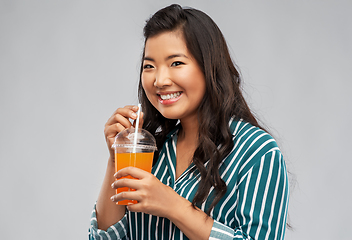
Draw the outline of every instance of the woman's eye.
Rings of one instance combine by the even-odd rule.
[[[177,61],[175,62],[173,62],[171,66],[178,66],[184,64],[183,62]]]
[[[153,66],[149,64],[145,64],[143,67],[143,69],[149,69],[153,68]]]

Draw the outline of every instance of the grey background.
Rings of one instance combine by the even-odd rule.
[[[170,1],[126,1],[58,0],[48,1],[0,0],[0,207],[0,219],[1,239],[87,239],[90,215],[102,181],[108,156],[103,133],[104,124],[117,107],[137,103],[136,94],[139,62],[143,42],[142,29],[145,20],[157,10],[171,3]],[[288,167],[296,181],[295,187],[291,189],[289,212],[294,231],[287,231],[287,239],[352,239],[351,226],[351,158],[349,152],[351,145],[351,98],[352,28],[351,1],[178,1],[183,5],[199,8],[209,14],[222,30],[244,78],[244,89],[250,106],[277,139],[285,155]]]

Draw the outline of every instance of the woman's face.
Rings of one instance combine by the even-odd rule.
[[[165,118],[174,119],[180,119],[182,121],[188,119],[193,121],[197,121],[197,110],[204,96],[206,89],[204,74],[193,57],[188,50],[181,32],[166,32],[147,39],[145,47],[145,54],[143,62],[142,81],[142,85],[148,98],[151,103]]]

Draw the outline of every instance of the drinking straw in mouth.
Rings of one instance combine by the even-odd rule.
[[[133,153],[136,153],[137,139],[139,125],[139,121],[140,115],[141,104],[139,102],[138,106],[137,117],[135,127],[134,142],[133,149]]]

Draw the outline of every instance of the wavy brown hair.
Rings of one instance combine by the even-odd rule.
[[[229,120],[233,117],[246,121],[255,126],[261,127],[251,112],[241,92],[241,78],[230,56],[226,42],[219,28],[210,17],[201,11],[190,8],[183,8],[179,5],[173,4],[156,12],[146,23],[144,30],[145,43],[149,38],[165,32],[178,30],[182,32],[188,49],[199,65],[204,75],[206,83],[206,93],[198,109],[199,133],[199,144],[193,155],[193,161],[201,175],[199,186],[192,202],[194,207],[203,203],[207,197],[212,186],[215,190],[215,196],[207,212],[209,214],[212,209],[226,193],[227,187],[225,183],[220,177],[219,166],[222,161],[230,152],[233,147],[232,135],[229,126]],[[158,149],[162,147],[168,133],[175,128],[178,120],[164,118],[149,101],[141,84],[141,76],[143,69],[144,50],[143,52],[138,94],[144,113],[144,128],[149,131],[156,137]],[[154,164],[159,155],[155,153]],[[210,159],[206,168],[203,164]]]

